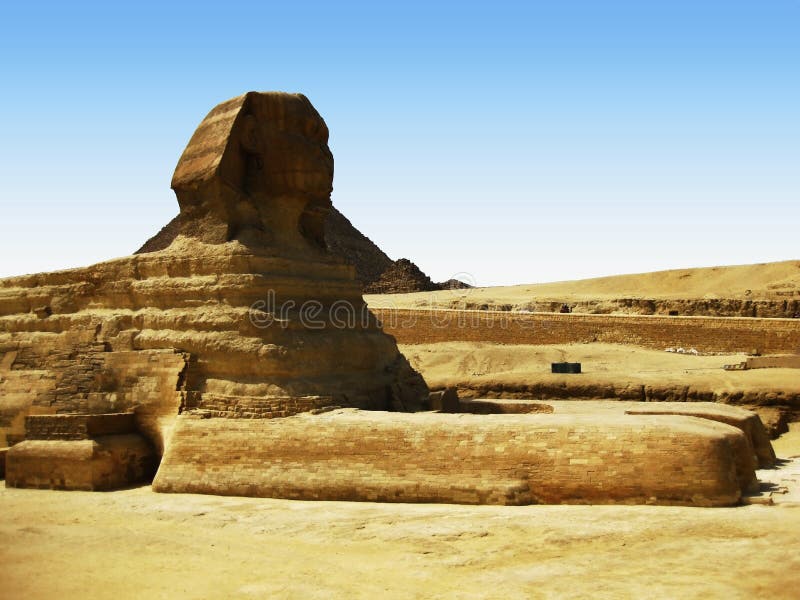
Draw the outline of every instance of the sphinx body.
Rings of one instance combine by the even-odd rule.
[[[0,447],[25,439],[25,416],[134,411],[140,429],[160,454],[168,445],[172,428],[179,413],[221,417],[269,417],[339,407],[413,411],[427,402],[427,388],[366,308],[352,266],[326,252],[322,233],[331,202],[333,167],[326,124],[306,98],[298,94],[250,92],[216,106],[202,121],[177,164],[172,183],[180,208],[179,233],[167,248],[77,269],[0,280]]]

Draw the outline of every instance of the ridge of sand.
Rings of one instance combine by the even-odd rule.
[[[369,306],[380,307],[412,308],[429,305],[449,306],[460,301],[471,304],[487,304],[520,306],[532,301],[577,302],[591,300],[598,301],[628,298],[703,300],[714,299],[763,300],[800,299],[800,259],[787,261],[744,265],[680,269],[634,274],[619,275],[579,280],[416,293],[384,295],[365,295]]]

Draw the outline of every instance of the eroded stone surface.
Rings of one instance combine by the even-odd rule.
[[[328,132],[325,123],[304,95],[276,93],[248,93],[216,106],[198,127],[177,165],[172,182],[180,207],[179,232],[168,247],[156,252],[121,258],[83,268],[0,280],[0,430],[0,443],[14,444],[24,439],[24,417],[29,414],[86,413],[132,410],[142,431],[161,452],[168,443],[173,421],[182,410],[229,416],[283,416],[300,411],[343,406],[414,411],[428,399],[425,383],[398,352],[394,339],[384,334],[364,303],[352,266],[327,252],[322,236],[332,188],[333,160],[327,145]]]
[[[764,469],[775,465],[776,457],[766,430],[759,416],[755,413],[741,408],[711,403],[670,403],[648,403],[625,410],[626,414],[635,415],[676,415],[693,416],[713,420],[734,426],[742,430],[757,459],[758,467]]]
[[[7,487],[96,491],[116,489],[148,480],[154,475],[158,460],[153,446],[136,431],[136,422],[133,413],[113,413],[109,414],[72,414],[28,416],[25,420],[26,439],[7,450]]]
[[[10,448],[7,453],[6,487],[95,491],[113,490],[147,480],[152,477],[157,463],[157,458],[151,445],[139,434],[119,434],[80,440],[26,440]]]
[[[138,428],[164,457],[153,487],[158,490],[313,499],[520,504],[546,502],[692,504],[706,506],[733,504],[754,484],[754,450],[741,429],[712,420],[673,415],[593,417],[521,414],[400,414],[426,407],[428,389],[366,307],[352,266],[327,252],[323,237],[325,217],[330,208],[333,168],[325,123],[303,95],[249,93],[216,106],[197,128],[179,162],[172,183],[180,208],[175,237],[162,249],[79,269],[0,280],[0,432],[10,445],[10,484],[91,489],[114,484],[141,457],[138,436],[108,435],[87,439],[63,439],[57,419],[39,429],[47,439],[25,439],[25,416],[130,411]]]
[[[574,415],[523,414],[503,415],[376,413],[349,409],[316,416],[302,415],[280,420],[229,420],[180,417],[170,446],[154,483],[155,491],[203,493],[316,500],[351,500],[393,502],[438,502],[472,504],[607,503],[647,503],[715,506],[735,504],[754,483],[754,460],[742,430],[715,421],[681,416]]]

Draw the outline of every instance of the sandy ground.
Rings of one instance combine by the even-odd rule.
[[[674,270],[557,282],[405,294],[377,295],[364,295],[370,307],[410,308],[434,306],[450,306],[455,302],[483,303],[493,305],[523,306],[530,302],[556,300],[560,302],[600,301],[618,298],[679,299],[730,299],[771,300],[796,299],[800,294],[800,260],[761,264]]]
[[[633,346],[595,343],[541,346],[462,342],[448,342],[435,344],[401,345],[400,349],[414,367],[421,372],[430,386],[464,385],[558,383],[582,385],[612,385],[618,388],[642,385],[688,387],[717,392],[767,392],[771,390],[800,393],[800,369],[756,369],[744,371],[723,371],[722,365],[745,361],[744,354],[703,356],[683,355]],[[559,361],[582,362],[581,375],[560,375],[550,373],[550,363]]]
[[[0,597],[9,599],[70,598],[438,598],[796,598],[800,579],[800,460],[794,458],[777,469],[758,473],[764,481],[774,481],[776,504],[717,509],[640,506],[539,506],[517,507],[310,502],[204,496],[154,494],[148,486],[108,493],[0,489]],[[775,443],[781,456],[800,455],[800,429],[796,427]]]
[[[152,493],[149,487],[102,493],[0,489],[0,599],[245,598],[681,598],[797,598],[800,577],[800,424],[794,423],[791,431],[773,443],[779,456],[788,459],[777,469],[758,472],[765,486],[757,502],[775,502],[720,509],[640,506],[539,506],[517,507],[310,502]],[[539,347],[452,343],[401,348],[432,384],[447,383],[447,377],[527,381],[534,377],[552,377],[547,368],[552,360],[581,360],[586,371],[583,381],[679,383],[686,385],[758,390],[800,385],[797,370],[723,372],[720,365],[739,360],[740,356],[681,356],[631,347],[599,344]]]

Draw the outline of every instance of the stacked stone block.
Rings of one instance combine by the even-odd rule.
[[[9,449],[6,456],[6,487],[96,491],[113,489],[148,480],[153,476],[157,463],[157,456],[151,444],[136,432],[134,415],[129,413],[98,415],[53,415],[27,416],[26,421],[26,439]]]
[[[755,483],[755,462],[742,430],[710,420],[680,416],[644,416],[476,415],[378,413],[348,409],[315,416],[301,415],[284,419],[214,419],[181,417],[154,483],[155,491],[221,494],[313,500],[347,500],[393,502],[436,502],[481,504],[582,503],[649,503],[712,506],[733,505]]]
[[[439,309],[372,309],[386,330],[402,344],[417,344],[462,341],[541,345],[598,342],[636,345],[663,350],[668,347],[685,347],[707,352],[749,352],[756,350],[765,353],[795,353],[800,351],[800,319],[731,318],[723,317],[683,317],[533,313],[520,313],[501,311],[462,311]]]

